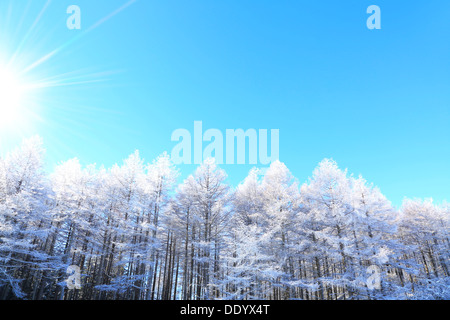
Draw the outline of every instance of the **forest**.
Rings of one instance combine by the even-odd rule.
[[[82,166],[77,158],[59,164],[50,174],[45,171],[45,149],[41,138],[35,137],[23,141],[22,145],[0,158],[0,300],[307,300],[448,300],[450,296],[450,258],[449,225],[450,207],[449,203],[434,204],[431,199],[405,199],[399,210],[372,184],[343,170],[331,159],[321,161],[306,182],[299,183],[283,162],[274,161],[267,170],[253,169],[236,188],[227,184],[227,174],[211,159],[206,159],[184,182],[178,183],[179,172],[166,152],[150,163],[144,163],[137,150],[120,164],[107,168],[94,165]],[[80,273],[80,287],[70,289],[67,282],[70,266],[78,266]]]

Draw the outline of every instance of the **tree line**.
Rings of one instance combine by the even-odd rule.
[[[211,159],[206,160],[183,183],[177,184],[178,171],[166,152],[147,165],[136,151],[120,164],[107,168],[91,165],[83,167],[77,159],[71,159],[57,166],[52,174],[46,174],[43,168],[44,151],[41,138],[35,137],[24,141],[20,147],[0,159],[0,299],[67,300],[159,300],[268,299],[273,300],[296,299],[314,300],[377,299],[450,299],[449,256],[449,219],[450,207],[446,202],[436,206],[431,200],[406,199],[397,211],[379,190],[361,177],[355,177],[340,169],[334,161],[326,159],[319,164],[308,181],[301,185],[281,161],[274,161],[267,170],[252,169],[240,185],[235,188],[228,186],[226,173]],[[81,286],[72,290],[67,284],[69,266],[77,266],[80,271]]]

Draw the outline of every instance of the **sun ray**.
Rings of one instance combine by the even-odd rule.
[[[59,123],[69,120],[75,127],[81,128],[88,119],[83,117],[82,113],[90,113],[89,109],[110,113],[110,111],[96,106],[91,106],[87,103],[80,104],[67,98],[68,90],[60,91],[65,87],[75,87],[92,89],[92,85],[107,81],[122,70],[96,71],[86,68],[75,70],[62,70],[66,67],[58,62],[57,56],[136,2],[137,0],[127,0],[119,7],[87,28],[78,32],[73,36],[58,46],[38,55],[34,45],[30,40],[42,37],[42,23],[52,4],[52,0],[47,0],[41,7],[34,8],[31,0],[23,4],[19,15],[15,13],[16,3],[11,1],[4,6],[3,15],[0,19],[0,49],[0,96],[0,152],[6,141],[10,140],[14,137],[23,138],[36,133],[35,128],[52,126],[59,129]],[[52,70],[44,68],[52,62]],[[29,19],[36,8],[36,15]],[[25,24],[30,19],[30,26]]]
[[[113,17],[121,12],[136,2],[138,0],[130,0],[120,7],[108,15],[101,19],[93,25],[86,30],[86,33],[90,32],[109,20]]]
[[[33,23],[30,27],[26,33],[22,38],[14,53],[11,58],[9,64],[13,64],[16,58],[20,55],[21,51],[25,45],[31,35],[32,32],[44,14],[48,7],[51,1],[52,0],[48,0],[35,19]],[[31,1],[27,3],[27,5],[26,9],[22,15],[21,20],[17,29],[16,30],[18,33],[28,12]]]
[[[123,5],[95,23],[84,31],[83,31],[59,47],[50,52],[39,59],[24,69],[24,73],[28,72],[42,64],[47,61],[67,47],[72,44],[76,41],[82,38],[92,31],[112,18],[136,2],[138,0],[130,0]]]

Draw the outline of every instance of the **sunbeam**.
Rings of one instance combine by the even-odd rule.
[[[4,3],[0,10],[0,147],[13,138],[23,138],[35,133],[34,129],[39,125],[46,127],[59,127],[59,116],[66,113],[64,109],[70,110],[72,122],[81,117],[79,114],[90,108],[88,104],[77,106],[67,97],[68,91],[58,89],[62,87],[77,87],[74,92],[84,86],[107,81],[111,75],[118,72],[110,70],[93,70],[92,66],[84,66],[74,69],[69,69],[57,56],[72,49],[74,44],[79,42],[94,30],[131,5],[138,0],[127,1],[121,6],[85,29],[74,33],[71,37],[56,44],[45,41],[37,43],[36,39],[47,38],[54,34],[43,34],[43,20],[47,15],[51,15],[52,1],[48,0],[40,7],[33,7],[31,1],[27,3],[25,9],[20,12],[15,10],[16,6],[14,2]],[[28,26],[24,21],[32,21]]]

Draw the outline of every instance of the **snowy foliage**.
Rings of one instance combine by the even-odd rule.
[[[119,164],[108,169],[91,165],[83,167],[77,158],[59,164],[51,175],[43,171],[44,150],[40,138],[36,137],[23,141],[22,146],[0,159],[0,299],[128,299],[133,300],[168,299],[314,299],[450,299],[449,251],[450,204],[435,205],[431,199],[406,199],[398,211],[380,191],[361,177],[356,178],[339,168],[333,160],[325,159],[317,167],[308,181],[301,186],[283,162],[276,161],[264,172],[255,167],[234,191],[227,183],[227,174],[211,159],[205,160],[193,174],[177,186],[178,171],[166,152],[147,165],[137,151]],[[81,289],[68,289],[68,266],[76,266],[80,269]]]

